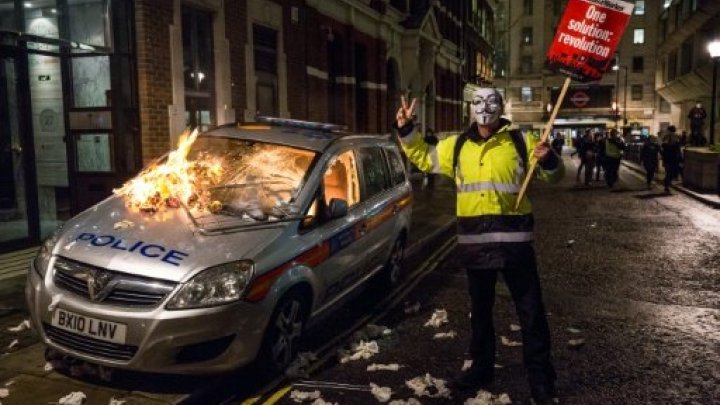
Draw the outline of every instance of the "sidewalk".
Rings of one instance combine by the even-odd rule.
[[[0,355],[0,388],[7,388],[10,394],[1,400],[3,405],[13,404],[22,405],[56,403],[63,397],[73,392],[82,392],[87,398],[83,405],[110,404],[112,399],[124,401],[124,405],[146,405],[175,404],[187,402],[191,398],[197,401],[197,394],[212,383],[213,377],[196,377],[153,375],[126,372],[118,369],[114,372],[110,381],[103,381],[97,374],[98,369],[79,363],[60,371],[49,368],[44,356],[45,347],[38,340],[36,333],[31,330],[10,331],[9,328],[16,327],[28,318],[24,295],[25,272],[34,252],[30,250],[9,253],[0,257],[0,274],[13,274],[0,282],[0,305],[5,304],[0,313],[0,345],[3,349]],[[455,194],[454,187],[449,179],[437,178],[433,190],[422,186],[422,177],[414,174],[411,178],[414,192],[412,223],[407,253],[423,249],[433,233],[452,225],[454,220]]]
[[[695,191],[685,187],[680,182],[676,182],[671,185],[673,189],[683,193],[701,202],[714,208],[720,208],[720,197],[718,194],[702,193]],[[622,160],[621,162],[623,166],[645,177],[645,171],[643,167],[637,163],[626,160]],[[655,179],[656,183],[662,184],[665,173],[664,168],[660,164]]]

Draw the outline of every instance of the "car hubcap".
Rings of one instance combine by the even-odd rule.
[[[277,337],[272,351],[274,361],[279,368],[284,368],[291,362],[297,340],[300,336],[302,332],[303,323],[301,311],[301,303],[295,300],[291,300],[286,303],[276,319],[275,325]]]

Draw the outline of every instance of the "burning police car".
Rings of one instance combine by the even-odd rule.
[[[398,281],[410,219],[411,191],[397,145],[381,136],[343,134],[332,126],[289,120],[267,119],[258,124],[223,127],[183,139],[179,148],[146,169],[110,197],[70,220],[43,244],[29,271],[26,292],[32,319],[46,346],[58,352],[101,365],[150,372],[179,373],[210,373],[233,369],[253,363],[268,373],[280,372],[291,362],[306,326],[323,318],[373,277],[390,284]]]

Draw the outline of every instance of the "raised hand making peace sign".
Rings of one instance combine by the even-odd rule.
[[[411,104],[408,106],[407,98],[403,95],[401,95],[401,106],[398,110],[396,117],[397,124],[398,128],[401,128],[411,121],[415,112],[416,98],[413,98]]]

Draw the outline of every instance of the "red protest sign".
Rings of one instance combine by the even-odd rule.
[[[546,64],[549,69],[557,71],[579,81],[591,81],[600,79],[609,66],[615,51],[626,28],[633,9],[634,4],[621,0],[569,0],[567,6],[547,55]]]

